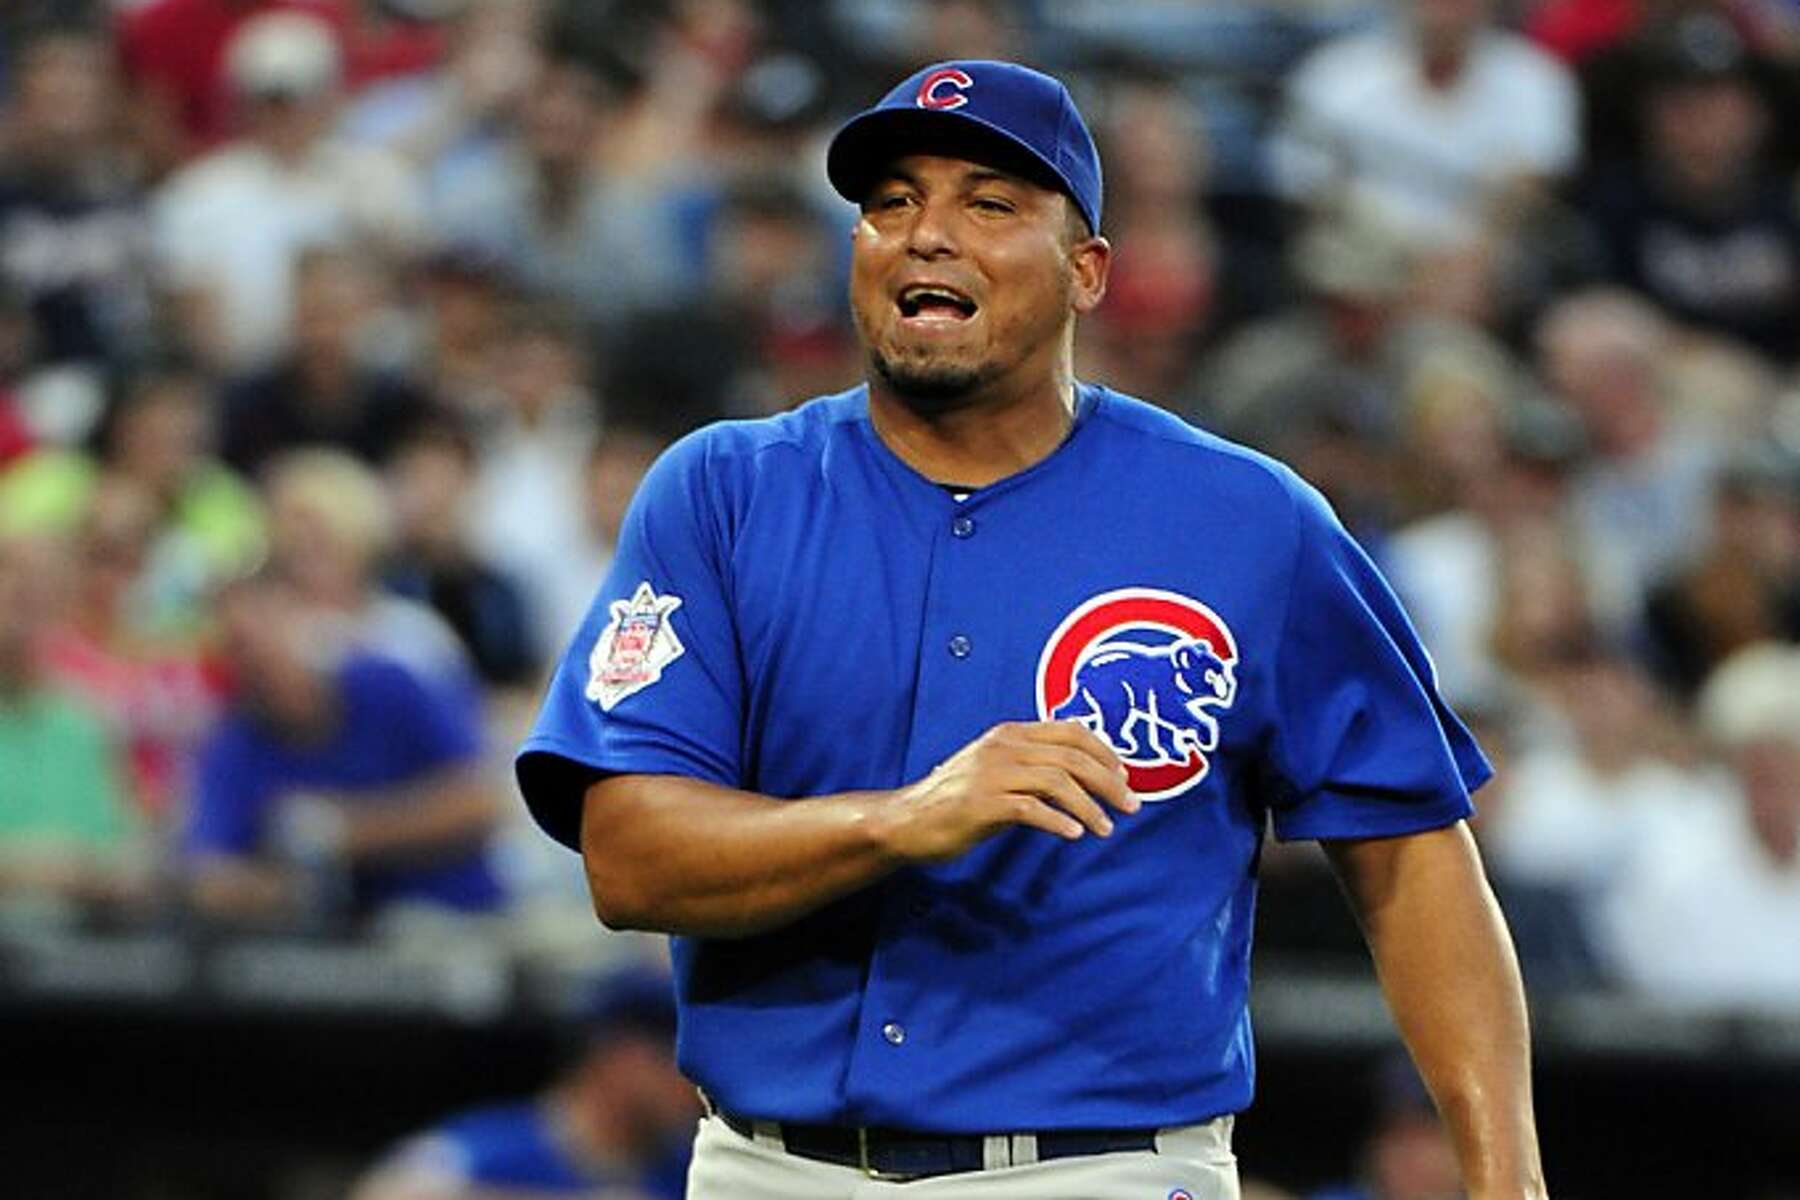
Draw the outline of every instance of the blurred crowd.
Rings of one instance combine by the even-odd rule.
[[[1481,836],[1534,987],[1622,987],[1677,1004],[1800,1004],[1800,122],[1800,7],[1787,0],[1295,0],[1177,5],[1065,0],[666,0],[12,0],[0,21],[0,919],[220,925],[332,933],[458,919],[569,954],[597,938],[576,861],[527,828],[506,764],[542,683],[590,600],[636,480],[669,441],[707,420],[770,413],[859,380],[862,366],[843,298],[851,209],[825,187],[822,146],[836,123],[918,63],[944,57],[1020,57],[1067,76],[1101,137],[1115,266],[1109,298],[1081,331],[1081,372],[1283,457],[1325,490],[1414,612],[1448,692],[1503,769],[1479,798]],[[1305,853],[1271,852],[1265,905],[1308,913],[1320,865]],[[1308,916],[1275,922],[1276,949],[1333,949]]]

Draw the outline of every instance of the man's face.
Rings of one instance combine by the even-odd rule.
[[[1107,253],[1105,241],[1075,234],[1064,195],[975,161],[917,154],[897,160],[871,190],[854,233],[850,296],[856,324],[873,370],[905,401],[920,411],[941,412],[964,406],[993,384],[1051,373],[1064,348],[1073,314],[1092,310],[1103,294]]]

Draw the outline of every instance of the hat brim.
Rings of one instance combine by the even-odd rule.
[[[956,110],[880,109],[866,112],[846,123],[832,140],[827,153],[827,177],[837,192],[851,202],[862,206],[896,160],[913,154],[933,154],[979,162],[1067,196],[1093,231],[1094,215],[1086,212],[1054,164],[1021,139],[979,117]]]

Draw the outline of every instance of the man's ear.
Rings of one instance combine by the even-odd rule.
[[[1076,313],[1085,315],[1097,308],[1105,295],[1110,269],[1112,249],[1109,240],[1094,234],[1074,243],[1068,251],[1072,272],[1072,307]]]

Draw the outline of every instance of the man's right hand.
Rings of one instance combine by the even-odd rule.
[[[778,929],[911,863],[949,861],[1002,830],[1024,826],[1072,840],[1111,832],[1109,811],[1134,813],[1140,802],[1128,789],[1123,763],[1105,742],[1077,723],[1028,722],[996,726],[960,750],[922,780],[896,790],[848,792],[800,799],[777,798],[676,775],[621,774],[602,777],[586,789],[581,844],[596,912],[610,928],[649,930],[709,938],[740,938]]]
[[[992,835],[1012,826],[1028,826],[1074,841],[1090,833],[1109,837],[1114,824],[1106,809],[1135,813],[1141,802],[1128,788],[1124,765],[1108,744],[1080,724],[1061,721],[1005,723],[995,726],[957,752],[919,782],[897,790],[880,809],[883,837],[893,854],[910,861],[931,862],[953,859]]]

